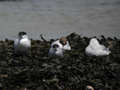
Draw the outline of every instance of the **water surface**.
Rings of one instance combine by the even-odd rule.
[[[24,31],[28,32],[29,36],[32,38],[39,39],[39,34],[43,33],[47,39],[59,37],[67,35],[72,32],[75,32],[80,34],[84,36],[99,36],[102,34],[106,36],[115,36],[119,38],[120,38],[120,1],[118,0],[23,0],[25,1],[11,2],[0,2],[0,39],[7,38],[14,39],[19,31]]]

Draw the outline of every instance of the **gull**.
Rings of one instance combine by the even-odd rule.
[[[18,37],[14,42],[14,49],[16,54],[27,54],[29,51],[31,47],[31,41],[28,37],[27,33],[25,32],[20,32],[18,33]]]
[[[65,37],[61,37],[59,40],[55,41],[51,44],[51,47],[49,51],[49,55],[51,56],[55,55],[56,56],[63,56],[65,50],[71,50],[71,47],[68,41]]]
[[[96,38],[92,38],[90,41],[89,45],[86,47],[85,51],[87,55],[98,56],[102,56],[109,55],[111,52],[110,53],[109,48],[107,48],[103,45],[100,44]]]

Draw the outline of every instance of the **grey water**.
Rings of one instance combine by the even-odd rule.
[[[120,38],[120,0],[23,0],[19,1],[4,1],[0,2],[0,39],[8,38],[13,39],[17,37],[17,33],[21,31],[26,31],[30,37],[35,39],[39,39],[40,34],[42,33],[46,39],[57,38],[62,37],[60,36],[65,36],[73,32],[75,32],[83,36],[88,36],[88,37],[104,35],[107,37],[116,37]]]

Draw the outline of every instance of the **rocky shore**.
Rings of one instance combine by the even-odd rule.
[[[84,51],[85,51],[85,47],[88,45],[90,38],[85,37],[81,37],[80,35],[73,33],[69,35],[68,34],[67,38],[69,41],[72,48],[72,50],[68,52],[66,51],[64,55],[64,57],[49,57],[48,55],[48,51],[50,47],[51,42],[55,40],[53,39],[49,41],[45,40],[41,35],[42,40],[32,40],[32,44],[31,53],[27,56],[17,56],[14,54],[14,50],[13,45],[14,41],[12,40],[7,39],[4,41],[0,41],[0,90],[86,90],[86,86],[90,85],[91,86],[96,90],[120,90],[120,39],[114,38],[109,38],[111,37],[106,38],[103,36],[99,39],[100,43],[105,44],[103,45],[108,46],[109,42],[112,42],[111,45],[112,48],[110,49],[112,53],[108,56],[99,57],[91,56],[87,56]]]

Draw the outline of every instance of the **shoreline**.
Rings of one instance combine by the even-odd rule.
[[[115,39],[109,38],[105,38],[99,39],[102,44],[107,45],[107,42],[110,40],[114,41],[113,48],[111,50],[112,53],[108,56],[98,57],[85,55],[84,50],[87,45],[88,45],[90,38],[85,37],[81,37],[80,35],[73,33],[67,36],[67,37],[71,45],[72,49],[70,52],[65,52],[64,57],[49,57],[48,54],[48,49],[49,51],[51,41],[43,40],[32,40],[32,42],[31,55],[25,56],[14,56],[13,40],[10,40],[0,41],[0,87],[4,90],[19,90],[24,87],[28,90],[46,90],[46,88],[50,90],[67,90],[65,89],[72,90],[85,90],[85,89],[87,85],[91,85],[95,90],[108,90],[106,89],[113,90],[119,90],[119,83],[120,85],[119,79],[120,71],[119,73],[120,67],[120,39],[114,38]]]

